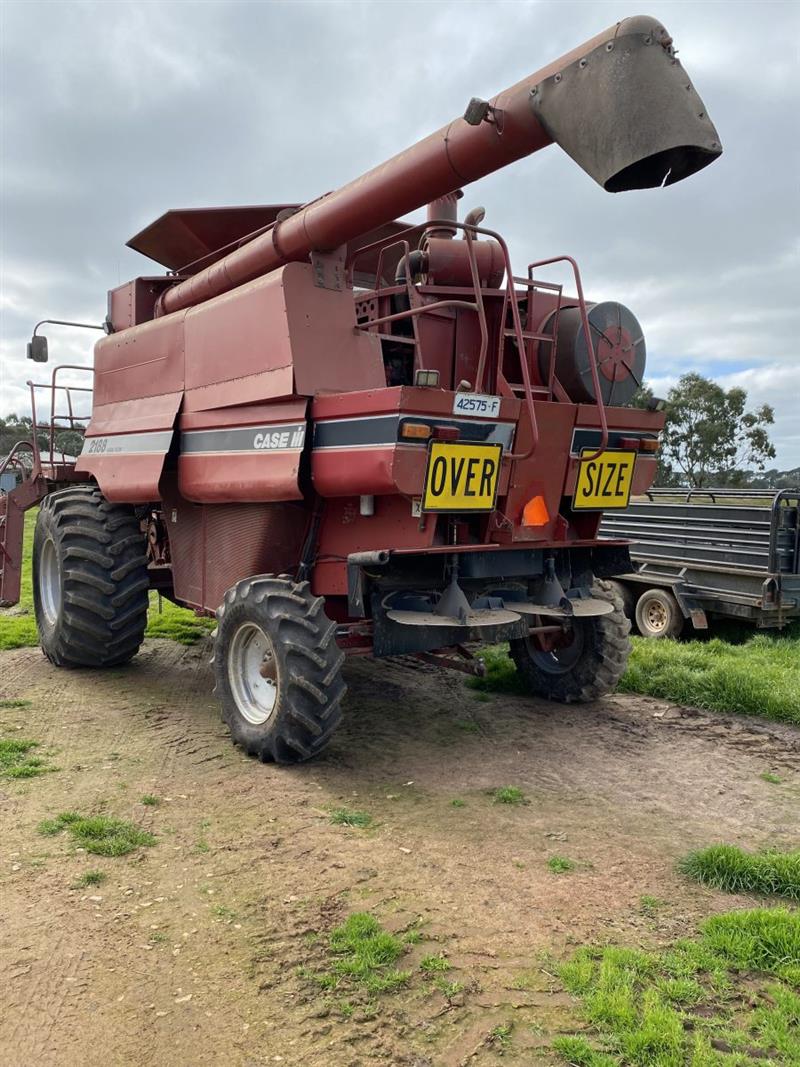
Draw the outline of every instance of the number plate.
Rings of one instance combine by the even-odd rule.
[[[467,393],[457,393],[454,399],[452,410],[454,414],[478,416],[493,418],[498,417],[500,410],[500,398],[495,396]]]
[[[502,444],[484,444],[476,445],[434,441],[430,444],[422,505],[422,511],[472,512],[493,510],[497,493],[502,454]]]
[[[595,510],[624,509],[629,503],[636,457],[636,453],[631,451],[605,451],[596,459],[582,459],[579,465],[575,491],[573,499],[573,509]],[[592,456],[597,449],[583,449],[581,456]]]

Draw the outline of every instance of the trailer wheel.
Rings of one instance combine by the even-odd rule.
[[[679,605],[674,595],[668,589],[652,588],[643,593],[636,604],[635,615],[636,626],[643,637],[655,639],[672,638],[679,637],[684,627],[685,621]]]
[[[340,720],[342,698],[346,689],[340,673],[344,657],[335,640],[336,626],[324,613],[324,599],[313,595],[307,582],[295,583],[290,577],[266,575],[245,579],[227,591],[217,614],[218,623],[213,658],[217,696],[234,741],[253,757],[288,765],[317,756],[327,745]]]
[[[58,491],[44,498],[37,518],[33,550],[33,587],[35,614],[42,649],[49,660],[58,667],[109,667],[127,663],[137,652],[143,639],[147,615],[149,583],[145,539],[132,508],[107,502],[97,488],[87,484]]]
[[[510,654],[518,672],[535,695],[563,703],[583,703],[597,699],[615,688],[624,672],[630,650],[630,621],[625,614],[621,598],[607,581],[596,581],[593,588],[592,596],[610,601],[613,605],[613,612],[604,615],[574,620],[569,643],[549,650],[542,648],[533,637],[510,641]]]

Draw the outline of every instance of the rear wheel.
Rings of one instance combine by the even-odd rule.
[[[134,657],[142,642],[146,621],[149,583],[145,539],[132,508],[107,502],[96,487],[89,485],[66,489],[47,496],[41,505],[35,529],[33,553],[33,586],[35,614],[43,652],[55,665],[66,667],[108,667],[122,664]]]
[[[552,647],[546,647],[534,636],[510,641],[510,654],[518,672],[528,685],[532,693],[550,700],[566,703],[592,701],[614,690],[624,672],[630,650],[630,622],[624,613],[622,600],[607,581],[599,581],[594,584],[592,595],[610,602],[614,607],[610,613],[599,616],[575,618],[565,640]]]
[[[229,725],[234,742],[258,759],[286,764],[303,761],[319,754],[327,745],[340,720],[342,699],[346,688],[340,673],[344,657],[335,640],[336,625],[324,613],[324,599],[313,595],[307,582],[296,583],[287,576],[266,575],[245,579],[227,591],[219,611],[213,659],[217,693],[223,717]]]
[[[645,591],[637,602],[635,612],[636,626],[643,637],[659,639],[679,636],[684,628],[685,620],[675,596],[667,589],[654,588]]]

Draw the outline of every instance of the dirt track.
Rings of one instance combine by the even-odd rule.
[[[68,1067],[241,1065],[445,1067],[553,1063],[547,1048],[554,1030],[576,1025],[542,954],[567,954],[572,944],[595,940],[651,944],[687,931],[710,912],[746,903],[686,883],[673,866],[686,849],[720,840],[752,847],[793,842],[800,798],[800,732],[765,723],[693,712],[650,700],[618,696],[591,707],[565,708],[504,696],[482,703],[459,676],[363,662],[348,666],[348,716],[325,760],[290,770],[255,764],[231,747],[212,698],[207,648],[152,641],[128,669],[100,673],[56,671],[33,649],[0,654],[0,697],[29,699],[31,708],[0,709],[0,734],[33,737],[49,747],[60,772],[27,781],[0,781],[0,989],[0,1063]],[[421,919],[425,938],[401,964],[415,972],[406,990],[381,998],[377,1015],[344,1017],[297,969],[325,966],[323,934],[355,910],[370,910],[392,932]],[[108,859],[71,852],[66,840],[36,834],[40,819],[67,809],[114,814],[154,830],[159,844],[126,858]],[[418,973],[422,955],[444,951],[465,991],[449,1001]],[[370,812],[378,825],[368,831],[332,825],[327,812],[340,805]],[[505,785],[521,786],[530,802],[523,807],[493,804],[487,791]],[[90,866],[109,872],[104,886],[79,892],[69,887]],[[555,853],[579,862],[572,874],[553,875],[545,863]],[[655,919],[643,915],[638,902],[643,893],[669,902]],[[490,1037],[493,1027],[514,1024],[507,1049]],[[146,792],[164,798],[157,808],[139,803]],[[769,769],[785,780],[778,787],[759,778]]]

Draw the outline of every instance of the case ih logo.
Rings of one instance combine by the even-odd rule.
[[[271,431],[258,431],[253,438],[253,448],[257,449],[274,450],[302,448],[306,429],[302,428],[286,429]]]
[[[302,450],[305,441],[306,427],[304,422],[244,427],[231,427],[212,429],[184,431],[181,436],[181,454],[218,454],[249,453],[257,450],[262,452]]]

